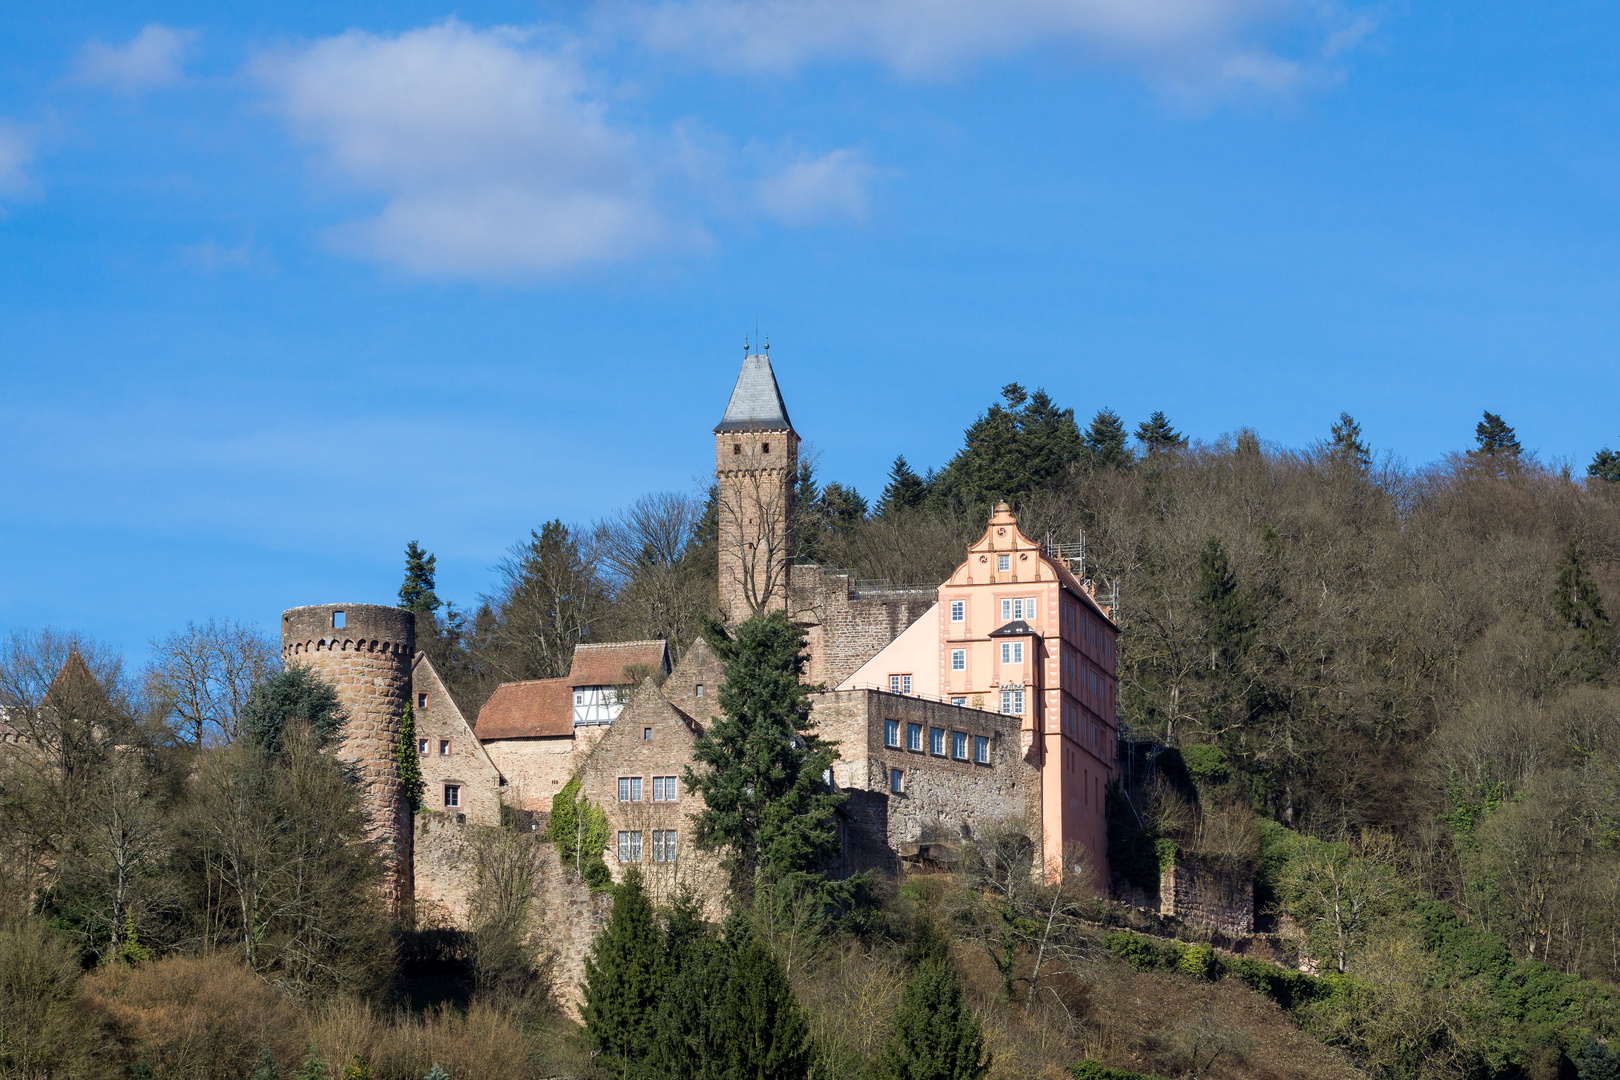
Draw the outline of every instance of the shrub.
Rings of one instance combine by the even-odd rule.
[[[145,1062],[156,1075],[176,1080],[250,1077],[264,1053],[289,1067],[302,1051],[299,1016],[287,998],[230,957],[217,955],[203,958],[172,956],[133,968],[121,965],[106,967],[85,979],[85,996],[108,1016],[129,1056]]]
[[[1105,1067],[1095,1060],[1088,1059],[1070,1067],[1071,1076],[1076,1080],[1160,1080],[1155,1074],[1143,1074]]]
[[[1164,971],[1178,968],[1186,947],[1179,942],[1159,941],[1125,930],[1115,930],[1104,936],[1104,946],[1108,951],[1138,971]]]
[[[1184,949],[1177,966],[1182,973],[1205,980],[1213,980],[1219,972],[1219,963],[1212,946],[1206,943],[1188,946]]]
[[[29,920],[0,931],[0,1075],[24,1077],[64,1075],[83,1076],[99,1072],[98,1064],[111,1072],[106,1054],[100,1053],[104,1045],[99,1017],[75,996],[81,971],[75,955],[37,922]]]

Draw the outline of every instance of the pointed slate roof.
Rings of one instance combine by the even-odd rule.
[[[768,357],[763,354],[746,356],[721,422],[713,429],[717,433],[740,431],[772,431],[793,430]]]

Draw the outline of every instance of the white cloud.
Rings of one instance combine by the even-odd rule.
[[[818,59],[867,59],[909,76],[938,75],[977,61],[1050,50],[1089,60],[1123,62],[1143,70],[1156,83],[1179,90],[1233,83],[1277,89],[1281,67],[1291,65],[1265,46],[1266,35],[1305,26],[1323,38],[1333,37],[1347,20],[1322,0],[668,0],[655,6],[617,5],[611,17],[654,49],[685,54],[715,66],[761,72],[790,70]],[[1325,44],[1307,46],[1314,59],[1327,54]],[[1332,44],[1343,47],[1342,33]]]
[[[34,187],[25,169],[34,156],[35,142],[30,132],[11,121],[0,117],[0,197],[28,195]]]
[[[671,223],[654,198],[658,168],[644,140],[613,124],[569,53],[537,45],[532,34],[508,29],[478,30],[452,20],[436,26],[388,36],[352,31],[258,63],[254,71],[275,93],[276,106],[299,135],[318,147],[327,168],[342,180],[385,199],[380,214],[336,228],[329,237],[338,249],[430,276],[522,277],[643,255],[691,233]]]
[[[760,181],[757,188],[760,205],[770,214],[788,223],[800,224],[832,216],[845,216],[856,219],[864,218],[868,202],[868,185],[876,173],[859,151],[842,148],[818,157],[803,159]]]
[[[145,89],[176,84],[183,80],[182,63],[187,48],[196,36],[195,32],[174,29],[150,23],[127,43],[120,46],[110,46],[97,40],[90,41],[83,49],[74,68],[73,80],[84,84],[104,86],[123,93],[134,93]]]

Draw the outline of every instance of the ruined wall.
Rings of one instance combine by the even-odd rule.
[[[810,682],[834,686],[852,674],[926,613],[936,600],[937,590],[932,588],[856,590],[856,584],[848,575],[809,564],[792,567],[789,610],[794,621],[806,626],[808,662],[804,678]]]
[[[1224,873],[1201,860],[1179,857],[1162,871],[1160,882],[1160,913],[1178,918],[1187,925],[1200,927],[1233,937],[1248,936],[1254,932],[1254,885],[1252,875]]]
[[[413,895],[412,815],[398,780],[396,753],[404,706],[411,689],[415,614],[398,608],[358,604],[337,604],[291,608],[282,615],[282,662],[309,667],[334,685],[348,715],[336,756],[355,765],[363,790],[370,838],[378,845],[388,867],[383,883],[384,900],[393,914],[409,920]]]
[[[553,991],[558,1002],[576,1020],[582,1000],[585,961],[612,908],[611,892],[593,890],[568,866],[563,865],[556,845],[532,836],[523,839],[535,845],[536,874],[528,924],[536,950],[550,956]],[[468,930],[472,895],[476,885],[476,848],[481,833],[490,833],[489,827],[460,823],[442,814],[418,819],[416,838],[419,923]]]
[[[1039,844],[1039,775],[1020,752],[1019,718],[877,691],[853,690],[814,695],[812,716],[821,737],[840,743],[833,776],[840,790],[849,793],[848,860],[851,873],[866,869],[894,870],[900,856],[915,854],[919,844],[937,842],[958,847],[978,829],[1006,821],[1027,822]],[[987,736],[990,741],[989,764],[973,762],[973,736]],[[907,749],[907,724],[922,726],[923,742],[920,752]],[[968,735],[968,760],[952,757],[954,731]],[[884,720],[897,721],[900,746],[886,745]],[[936,728],[944,732],[944,755],[931,752],[930,731]],[[890,792],[890,769],[904,770],[903,792]]]

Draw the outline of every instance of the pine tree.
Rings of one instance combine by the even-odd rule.
[[[259,745],[278,753],[282,745],[282,733],[288,719],[308,724],[320,743],[325,744],[335,739],[347,718],[334,686],[306,666],[294,665],[274,674],[255,687],[244,708],[241,723],[243,733]]]
[[[1587,470],[1587,476],[1605,481],[1607,483],[1620,483],[1620,453],[1605,447],[1595,455]]]
[[[1577,544],[1572,541],[1565,548],[1557,569],[1554,597],[1554,611],[1559,620],[1574,634],[1583,657],[1582,666],[1588,678],[1597,679],[1604,673],[1613,647],[1613,628],[1604,608],[1599,590],[1588,574]]]
[[[1483,415],[1483,419],[1476,427],[1477,450],[1470,452],[1472,456],[1496,459],[1518,459],[1523,452],[1513,428],[1507,425],[1501,417],[1486,410]]]
[[[671,905],[665,937],[665,950],[671,973],[659,1003],[648,1075],[681,1080],[725,1080],[727,1048],[726,989],[730,958],[725,946],[702,919],[700,903],[691,893],[682,893]]]
[[[280,1080],[279,1068],[273,1054],[268,1047],[263,1047],[258,1061],[251,1075],[250,1080]]]
[[[327,1080],[327,1069],[326,1064],[317,1054],[313,1046],[308,1049],[304,1062],[292,1080]]]
[[[803,1080],[809,1075],[812,1062],[808,1024],[776,957],[755,935],[743,931],[731,945],[732,957],[725,988],[725,1011],[727,1080]],[[742,928],[742,920],[734,920],[733,927]]]
[[[1620,1080],[1620,1054],[1588,1037],[1582,1048],[1576,1053],[1574,1061],[1576,1067],[1578,1080]]]
[[[372,1074],[364,1057],[357,1054],[352,1058],[350,1063],[344,1071],[342,1080],[372,1080]]]
[[[425,1075],[424,1080],[452,1080],[449,1076],[438,1063],[434,1063],[429,1072]]]
[[[425,552],[414,539],[407,545],[405,577],[398,593],[399,607],[409,610],[421,616],[433,617],[442,604],[435,592],[436,576],[436,556]]]
[[[922,505],[928,494],[926,483],[915,472],[901,455],[896,458],[889,473],[889,482],[884,491],[881,504],[882,513],[890,515],[903,510],[914,509]]]
[[[1358,470],[1364,472],[1371,466],[1371,457],[1369,448],[1361,439],[1361,426],[1346,412],[1342,412],[1339,421],[1331,426],[1331,454],[1335,459],[1352,465]]]
[[[1091,422],[1084,436],[1085,452],[1093,469],[1122,468],[1130,464],[1131,456],[1126,446],[1127,434],[1121,417],[1112,410],[1106,408],[1099,411]]]
[[[1030,396],[1020,384],[1012,383],[1002,388],[1003,403],[994,404],[964,432],[964,446],[943,472],[940,481],[943,491],[972,502],[1015,498],[1052,482],[1070,465],[1082,458],[1086,446],[1070,409],[1059,409],[1043,390]]]
[[[1218,538],[1210,537],[1200,556],[1200,576],[1196,601],[1205,620],[1207,641],[1210,647],[1210,668],[1216,669],[1246,650],[1255,627],[1246,599],[1241,593],[1223,546]]]
[[[421,810],[425,788],[421,769],[413,705],[408,699],[404,707],[398,744],[396,748],[396,762],[401,789],[414,815]]]
[[[821,497],[824,514],[829,526],[834,534],[845,534],[859,527],[865,520],[868,510],[868,504],[855,488],[830,481],[823,489]]]
[[[694,841],[705,850],[724,850],[734,890],[747,896],[759,871],[773,879],[813,879],[836,847],[835,813],[846,797],[828,793],[821,778],[836,757],[836,748],[817,737],[810,718],[809,687],[802,683],[804,632],[779,611],[740,623],[733,639],[716,621],[705,624],[705,635],[726,669],[718,700],[722,714],[694,744],[694,762],[709,767],[698,773],[688,766],[683,782],[704,800],[704,808],[694,815]]]
[[[895,1014],[895,1030],[877,1062],[874,1072],[875,1080],[980,1080],[989,1072],[990,1058],[985,1052],[981,1024],[968,1006],[955,970],[944,960],[932,959],[924,963],[907,982]]]
[[[663,937],[637,867],[630,866],[620,885],[615,888],[612,914],[586,962],[582,1017],[592,1049],[606,1061],[610,1075],[638,1075],[650,1054],[657,1003],[668,979]]]
[[[1186,446],[1187,439],[1174,429],[1170,424],[1165,413],[1161,410],[1153,412],[1149,419],[1139,424],[1135,437],[1149,455]]]

